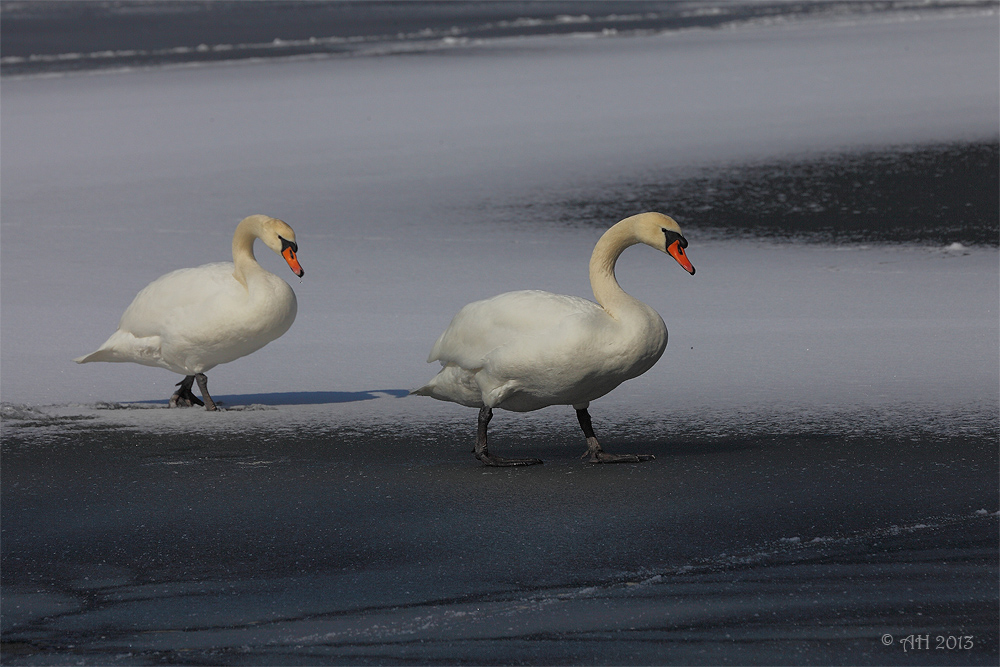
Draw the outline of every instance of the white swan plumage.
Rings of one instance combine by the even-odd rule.
[[[688,244],[676,222],[668,216],[653,212],[630,216],[610,228],[596,244],[590,263],[590,280],[597,303],[583,298],[533,290],[511,292],[463,306],[433,346],[427,362],[439,361],[444,368],[432,379],[413,393],[481,409],[475,456],[488,465],[527,465],[541,462],[537,459],[504,459],[488,453],[485,430],[495,408],[526,412],[553,405],[573,405],[588,442],[587,455],[593,463],[648,460],[647,455],[611,455],[603,452],[593,432],[588,409],[589,402],[602,397],[623,382],[649,370],[661,356],[667,344],[667,328],[656,310],[623,292],[614,275],[615,264],[624,249],[640,242],[671,255],[689,274],[695,271],[684,251]]]
[[[260,266],[253,253],[254,240],[258,239],[285,259],[292,271],[301,278],[304,272],[297,258],[298,248],[292,228],[284,221],[264,215],[251,215],[237,224],[232,243],[233,262],[223,262],[176,270],[155,280],[138,293],[121,318],[117,329],[97,351],[73,360],[78,363],[97,362],[129,362],[164,368],[185,376],[170,401],[170,406],[202,404],[190,389],[196,379],[206,408],[213,411],[217,407],[208,392],[205,373],[216,366],[250,354],[284,334],[292,324],[297,314],[297,301],[293,290],[284,280]]]

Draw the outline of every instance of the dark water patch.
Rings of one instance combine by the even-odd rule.
[[[573,199],[555,204],[562,220],[602,227],[641,210],[657,210],[673,216],[685,230],[695,230],[716,238],[792,239],[823,243],[912,243],[932,245],[962,244],[998,247],[1000,236],[1000,143],[994,141],[897,147],[799,160],[779,160],[701,169],[697,174],[671,175],[635,186],[611,187],[597,198]]]
[[[110,3],[87,0],[51,0],[44,2],[3,1],[0,7],[3,34],[0,43],[0,70],[4,75],[44,73],[297,56],[357,53],[376,45],[376,53],[405,53],[417,45],[464,43],[501,38],[585,33],[598,35],[637,34],[696,28],[718,28],[762,21],[771,22],[804,18],[882,15],[914,11],[927,12],[996,7],[994,0],[974,0],[913,3],[909,0],[781,2],[764,2],[720,0],[713,2],[675,2],[660,0],[531,0],[480,2],[436,1],[254,1],[222,0],[179,2],[156,0],[122,0]]]

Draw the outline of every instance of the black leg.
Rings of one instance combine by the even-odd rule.
[[[199,373],[194,376],[198,384],[207,411],[216,411],[218,408],[210,395],[207,388],[207,379],[206,375],[202,373]]]
[[[492,418],[492,409],[487,406],[483,406],[480,410],[478,416],[478,424],[475,451],[476,458],[482,460],[482,456],[488,456],[487,449],[487,431],[488,425]]]
[[[596,463],[642,462],[655,459],[654,455],[618,454],[609,454],[603,451],[597,439],[593,428],[592,421],[587,408],[576,409],[577,417],[586,439],[588,448],[581,458],[589,458],[589,462]]]
[[[483,406],[480,410],[478,418],[478,425],[475,452],[476,458],[488,466],[520,466],[543,464],[541,459],[523,458],[518,459],[497,457],[489,454],[487,443],[487,427],[493,415],[490,406]]]
[[[191,389],[196,377],[192,375],[186,377],[175,386],[179,387],[170,398],[169,407],[190,407],[193,405],[205,405],[198,397],[194,395]]]

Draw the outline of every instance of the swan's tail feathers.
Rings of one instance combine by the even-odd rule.
[[[416,395],[427,396],[441,400],[451,400],[441,390],[438,386],[438,380],[439,376],[435,376],[428,383],[421,387],[410,391],[410,395]]]
[[[73,361],[79,364],[93,362],[109,362],[116,361],[112,351],[103,349],[100,349],[90,354],[75,358]]]
[[[73,359],[77,363],[102,362],[129,362],[152,366],[160,366],[161,352],[160,338],[156,336],[138,338],[131,333],[118,330],[99,348],[95,352]]]
[[[481,393],[475,381],[475,373],[461,368],[453,364],[447,364],[438,374],[422,387],[412,390],[410,395],[419,395],[428,396],[439,400],[448,401],[471,407],[479,407],[483,406]]]

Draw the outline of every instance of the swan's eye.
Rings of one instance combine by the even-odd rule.
[[[288,240],[284,238],[279,236],[282,244],[282,253],[289,248],[296,254],[298,250],[297,243]]]
[[[668,248],[675,242],[679,242],[680,248],[686,248],[688,244],[687,240],[680,234],[664,228],[660,228],[665,237],[666,245]]]

